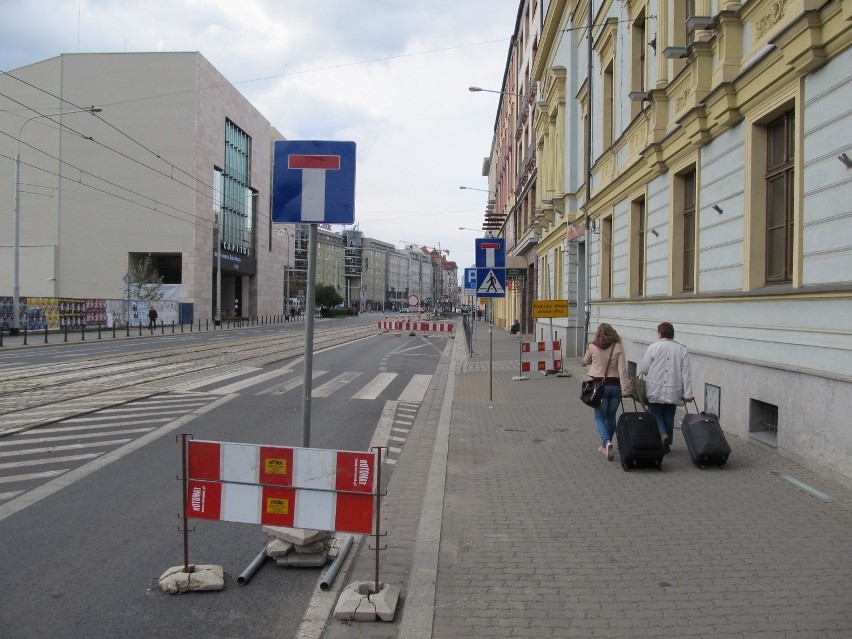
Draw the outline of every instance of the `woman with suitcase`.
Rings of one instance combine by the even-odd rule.
[[[664,322],[657,327],[658,341],[650,345],[645,353],[640,366],[640,371],[645,377],[646,392],[648,399],[648,411],[655,417],[662,440],[665,452],[668,453],[673,439],[674,419],[677,406],[693,400],[692,381],[687,348],[683,345],[674,341],[674,329],[672,323]]]
[[[614,459],[614,451],[612,441],[616,427],[616,413],[622,397],[630,397],[630,390],[626,367],[626,359],[620,337],[613,327],[607,323],[601,323],[598,328],[594,340],[588,344],[583,360],[583,365],[591,365],[587,374],[593,379],[604,379],[604,393],[600,404],[594,408],[595,423],[601,440],[601,445],[598,451],[604,454],[609,462]]]

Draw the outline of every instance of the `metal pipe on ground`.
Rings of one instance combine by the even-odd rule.
[[[237,578],[237,583],[240,585],[245,585],[253,576],[262,565],[267,558],[266,551],[266,544],[261,551],[244,570]]]
[[[353,543],[353,535],[348,535],[339,550],[337,556],[323,578],[320,584],[320,588],[324,591],[328,590],[340,569]]]

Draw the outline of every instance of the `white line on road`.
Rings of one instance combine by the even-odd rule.
[[[4,477],[0,477],[0,484],[5,483],[12,483],[37,479],[41,479],[55,477],[64,473],[69,469],[57,469],[59,470],[44,471],[44,472],[10,476]]]
[[[380,373],[363,388],[351,398],[353,399],[365,399],[372,400],[376,399],[387,386],[397,377],[397,373]]]
[[[132,441],[126,440],[127,444],[44,484],[0,506],[0,521],[38,502],[102,468],[126,456],[165,435],[177,430],[202,415],[215,409],[238,396],[230,395],[217,400],[188,415],[183,416],[167,424]]]
[[[0,470],[25,467],[55,463],[64,463],[73,461],[77,461],[94,458],[102,454],[101,452],[69,456],[51,457],[45,458],[15,462],[5,463],[0,463]]]
[[[91,442],[83,444],[72,444],[29,449],[25,451],[20,451],[0,452],[0,458],[4,458],[20,456],[23,454],[38,454],[62,451],[78,450],[87,448],[102,447],[129,443],[132,439],[124,438],[123,439],[95,442]]]
[[[355,379],[362,373],[358,372],[352,372],[348,371],[341,374],[315,389],[313,391],[311,395],[315,398],[320,398],[327,397]]]
[[[408,385],[398,399],[400,402],[422,402],[431,381],[433,375],[427,375],[421,374],[419,375],[414,375]]]
[[[12,447],[30,444],[40,444],[53,442],[80,439],[85,439],[109,436],[125,435],[149,432],[154,428],[138,428],[136,429],[127,429],[108,432],[110,433],[88,433],[60,436],[33,438],[18,438],[7,441],[0,442],[0,447]],[[18,450],[19,454],[26,454],[27,450]]]

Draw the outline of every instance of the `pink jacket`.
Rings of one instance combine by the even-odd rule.
[[[630,393],[630,386],[626,368],[626,360],[622,344],[618,343],[603,351],[593,343],[589,343],[583,359],[583,365],[591,365],[587,373],[591,377],[599,378],[608,377],[619,379],[623,396]],[[608,369],[604,370],[609,357]]]

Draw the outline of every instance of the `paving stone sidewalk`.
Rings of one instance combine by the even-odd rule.
[[[468,355],[462,332],[457,337],[450,362],[445,358],[390,480],[383,515],[388,550],[382,554],[382,580],[402,586],[401,606],[393,623],[328,623],[324,636],[330,639],[358,637],[757,637],[847,638],[852,634],[852,490],[779,456],[763,444],[728,435],[733,451],[726,469],[693,467],[679,432],[661,470],[626,471],[601,455],[591,410],[577,399],[584,370],[578,358],[564,362],[570,378],[532,374],[528,380],[516,382],[519,337],[493,329],[493,367],[489,366],[488,326],[478,322],[473,357]],[[354,559],[353,579],[371,578],[374,554],[362,547]],[[833,497],[826,503],[779,477],[786,474]],[[451,411],[434,418],[448,395]]]

